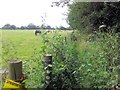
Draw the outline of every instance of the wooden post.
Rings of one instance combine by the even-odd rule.
[[[8,62],[9,66],[8,64],[9,75],[9,79],[16,81],[17,80],[21,78],[22,76],[22,61],[16,60],[12,60]]]
[[[45,88],[49,88],[51,86],[52,74],[52,55],[51,54],[47,54],[46,56],[45,54],[45,57],[43,61],[44,67],[44,71],[45,75],[44,73],[45,77],[44,75],[45,84]]]

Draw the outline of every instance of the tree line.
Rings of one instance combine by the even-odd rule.
[[[68,27],[67,28],[63,26],[55,27],[51,27],[50,25],[46,25],[42,24],[41,26],[37,26],[32,23],[31,23],[26,26],[17,27],[17,26],[9,24],[5,24],[1,29],[4,30],[8,29],[6,30],[26,30],[27,29],[28,30],[39,29],[43,29],[56,30],[54,29],[61,30],[72,30],[72,28]]]

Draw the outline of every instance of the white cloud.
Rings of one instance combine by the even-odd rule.
[[[53,26],[68,25],[61,19],[65,17],[61,14],[65,11],[66,11],[66,8],[50,7],[52,2],[52,1],[56,1],[54,0],[0,0],[0,26],[1,28],[4,24],[8,23],[16,25],[16,26],[27,25],[30,23],[35,23],[33,24],[40,25],[41,23],[41,16],[43,16],[45,12],[47,15],[46,23]]]

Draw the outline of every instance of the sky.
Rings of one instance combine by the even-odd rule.
[[[30,23],[32,23],[38,26],[41,26],[43,18],[42,20],[41,16],[46,17],[45,19],[45,23],[48,25],[53,26],[51,27],[61,26],[61,25],[65,27],[68,27],[68,25],[65,19],[66,17],[66,16],[62,14],[67,11],[67,7],[62,8],[60,7],[51,7],[52,2],[56,0],[0,0],[0,27],[4,26],[5,24],[9,24],[18,26],[18,27],[22,26],[26,26]]]

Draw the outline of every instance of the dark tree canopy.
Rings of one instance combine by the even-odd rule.
[[[89,28],[91,30],[98,30],[99,26],[101,25],[105,25],[110,28],[114,27],[115,32],[119,32],[120,30],[120,2],[76,2],[72,3],[69,7],[68,19],[67,19],[70,26],[75,29],[79,29],[80,30],[82,28]]]
[[[1,28],[4,29],[12,29],[10,30],[15,29],[16,29],[16,26],[14,25],[6,24]]]
[[[30,29],[36,29],[38,27],[32,23],[31,23],[27,26],[29,30]]]

